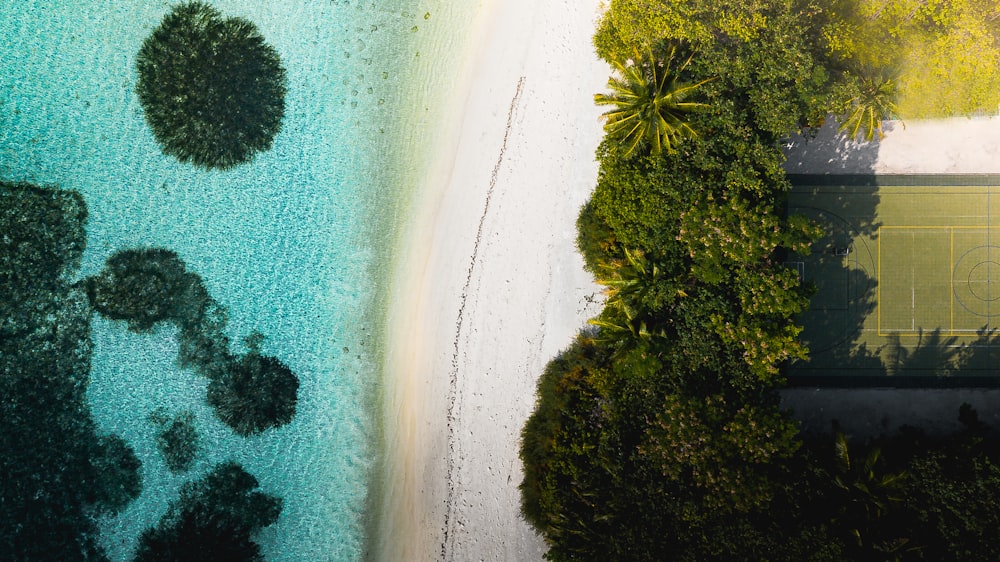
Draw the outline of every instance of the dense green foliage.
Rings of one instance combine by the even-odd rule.
[[[156,440],[156,444],[169,470],[176,473],[186,472],[192,468],[197,458],[200,449],[198,436],[194,421],[194,415],[189,411],[182,412],[170,419],[161,408],[153,411],[148,419],[159,428]]]
[[[70,282],[85,246],[86,205],[78,193],[0,182],[0,397],[0,558],[7,560],[104,560],[105,556],[95,540],[94,515],[120,511],[141,492],[140,463],[132,449],[118,436],[99,434],[86,399],[91,357],[90,321],[91,311],[84,292]]]
[[[175,6],[143,44],[137,56],[138,81],[136,91],[153,134],[165,153],[202,167],[226,169],[251,160],[257,152],[268,150],[280,129],[285,108],[286,74],[276,51],[266,43],[254,24],[242,18],[225,18],[216,10],[203,2],[189,2]]]
[[[825,68],[842,82],[856,81],[868,71],[889,75],[898,86],[893,97],[903,118],[921,118],[971,114],[979,111],[994,112],[1000,100],[1000,7],[992,0],[798,0],[745,2],[738,0],[614,0],[602,20],[595,41],[599,53],[608,61],[627,59],[637,46],[641,50],[667,39],[680,39],[699,45],[727,40],[750,45],[767,36],[773,26],[787,20],[781,13],[794,13],[802,26],[791,32],[814,41],[815,53],[826,58]],[[853,86],[831,98],[829,109],[840,116],[852,98]],[[759,56],[779,55],[775,63],[790,62],[781,58],[781,51],[761,50]],[[881,118],[894,117],[886,112]]]
[[[862,68],[856,79],[847,81],[835,95],[843,104],[841,108],[843,115],[839,130],[846,133],[853,138],[861,138],[871,142],[876,136],[883,139],[882,121],[886,119],[899,118],[899,112],[895,100],[897,96],[895,79],[886,72]]]
[[[614,65],[617,72],[607,83],[611,94],[595,94],[595,103],[599,105],[609,105],[614,107],[602,115],[608,135],[625,147],[626,155],[645,144],[655,155],[662,150],[673,151],[677,142],[686,137],[697,136],[696,132],[686,123],[685,114],[703,108],[704,104],[688,100],[701,84],[684,84],[678,82],[678,78],[690,61],[691,54],[680,64],[674,59],[685,54],[678,44],[672,44],[661,54],[650,53],[645,57],[633,56],[629,61],[615,61]]]
[[[671,53],[671,45],[684,44],[692,55],[688,64],[675,66],[677,84],[700,84],[697,97],[706,107],[684,115],[686,125],[699,133],[662,151],[633,149],[634,139],[610,131],[598,151],[600,170],[593,196],[580,212],[578,242],[588,268],[606,288],[606,307],[569,349],[549,364],[539,382],[537,407],[523,430],[521,455],[526,473],[521,486],[524,516],[546,537],[551,560],[860,560],[957,558],[951,552],[996,554],[971,539],[986,506],[969,495],[994,483],[993,452],[967,451],[952,462],[947,455],[961,439],[905,448],[901,442],[848,445],[845,439],[806,440],[776,402],[786,361],[808,355],[794,319],[807,307],[810,291],[783,262],[790,251],[805,256],[821,230],[802,217],[786,216],[784,198],[789,186],[779,145],[788,135],[820,125],[829,112],[839,113],[854,133],[877,134],[882,116],[893,111],[891,91],[854,63],[832,53],[829,32],[839,21],[837,13],[809,0],[612,0],[594,40],[600,54],[612,65],[638,52]],[[917,470],[939,475],[935,490],[915,488]]]
[[[922,118],[972,114],[981,110],[993,114],[1000,102],[1000,6],[993,0],[834,0],[824,3],[828,21],[823,27],[822,34],[829,55],[849,67],[874,69],[898,79],[898,113],[905,118]]]
[[[156,248],[121,250],[107,259],[105,269],[84,281],[92,306],[108,319],[124,320],[130,330],[141,332],[151,330],[158,322],[172,322],[178,326],[179,361],[182,366],[191,368],[210,380],[206,399],[216,410],[218,417],[240,435],[250,435],[287,424],[294,417],[299,383],[296,375],[277,358],[261,355],[258,348],[260,338],[251,338],[255,343],[246,355],[239,357],[229,351],[229,339],[224,333],[226,322],[225,309],[209,295],[199,275],[189,271],[174,251]]]
[[[238,465],[231,462],[218,465],[200,481],[187,483],[181,487],[179,501],[172,503],[156,528],[150,528],[142,534],[135,560],[139,562],[189,562],[195,560],[246,562],[263,561],[259,545],[253,541],[254,533],[276,521],[281,511],[281,500],[255,490],[258,486],[257,480]]]

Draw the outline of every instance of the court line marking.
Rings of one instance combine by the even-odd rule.
[[[988,226],[982,225],[978,226],[968,225],[928,225],[906,226],[893,226],[880,226],[879,230],[885,229],[889,230],[906,229],[910,230],[923,229],[974,229],[987,230],[1000,228],[1000,226]]]
[[[927,334],[933,334],[935,331],[918,331],[915,327],[915,299],[913,281],[911,277],[911,325],[911,329],[883,329],[881,325],[881,262],[882,250],[881,246],[882,230],[926,230],[931,229],[948,230],[950,235],[950,253],[949,282],[950,326],[947,332],[937,331],[937,335],[946,337],[955,336],[965,336],[978,333],[984,328],[968,329],[954,329],[954,303],[955,299],[954,276],[954,236],[955,230],[986,230],[987,247],[991,241],[990,230],[1000,228],[1000,226],[978,225],[879,225],[877,232],[877,249],[878,249],[876,286],[877,290],[877,327],[876,332],[878,336],[905,336],[920,337]],[[989,277],[986,283],[991,283]]]
[[[878,249],[877,272],[877,278],[876,282],[877,292],[877,332],[880,337],[882,335],[881,324],[881,274],[881,262],[882,250],[881,246],[882,232],[882,226],[879,226],[877,233],[878,240],[877,243]]]

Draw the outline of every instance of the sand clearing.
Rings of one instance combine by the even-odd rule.
[[[796,135],[786,145],[787,162],[784,167],[788,173],[819,174],[1000,174],[1000,117],[965,118],[959,117],[939,120],[884,121],[885,138],[868,143],[855,142],[837,132],[836,123],[831,119],[811,140]]]
[[[595,56],[590,41],[599,12],[599,0],[540,1],[491,2],[482,12],[457,91],[451,93],[449,121],[441,124],[435,163],[419,191],[412,220],[401,242],[388,325],[386,413],[386,439],[389,455],[375,557],[381,560],[538,560],[545,549],[542,541],[521,517],[518,486],[522,477],[518,451],[520,429],[535,404],[535,384],[545,365],[599,309],[600,290],[585,271],[575,247],[575,218],[594,185],[598,167],[593,155],[603,133],[592,95],[604,88],[610,69]]]

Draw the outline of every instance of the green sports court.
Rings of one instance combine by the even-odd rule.
[[[805,215],[823,227],[824,236],[813,245],[810,256],[789,255],[787,265],[798,270],[802,279],[815,288],[809,310],[799,319],[811,354],[808,362],[798,361],[789,366],[790,383],[847,386],[1000,386],[997,376],[1000,357],[1000,175],[790,176],[794,186],[788,198],[788,213]]]

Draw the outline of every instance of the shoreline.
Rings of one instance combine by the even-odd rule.
[[[591,39],[599,12],[599,0],[541,5],[522,0],[516,4],[491,2],[477,15],[455,90],[445,97],[453,103],[436,132],[435,154],[409,203],[412,219],[399,229],[385,327],[386,332],[383,409],[385,459],[371,557],[377,560],[540,559],[545,545],[520,516],[520,462],[516,455],[521,427],[534,406],[536,381],[547,361],[559,352],[598,310],[594,301],[600,290],[584,270],[575,246],[575,218],[596,180],[597,164],[594,153],[603,133],[592,95],[604,88],[609,70],[594,54]]]
[[[451,118],[446,109],[448,104],[432,104],[442,93],[462,90],[457,87],[460,72],[434,72],[440,67],[451,69],[463,66],[470,33],[445,35],[451,30],[468,28],[484,0],[457,10],[442,1],[429,6],[422,34],[413,34],[402,50],[406,57],[396,95],[392,100],[400,114],[405,116],[374,150],[379,153],[391,155],[386,167],[373,169],[371,173],[379,175],[386,184],[395,186],[386,211],[372,214],[376,222],[371,228],[379,240],[380,256],[369,275],[377,285],[377,293],[368,308],[376,335],[370,356],[377,367],[378,381],[367,398],[373,422],[370,445],[374,458],[368,478],[364,513],[360,521],[364,529],[363,560],[388,560],[385,554],[387,547],[385,516],[387,503],[398,492],[392,478],[398,471],[397,460],[390,452],[390,442],[396,439],[395,427],[389,427],[393,422],[385,414],[392,384],[386,359],[394,298],[404,249],[402,243],[412,228],[408,216],[419,201],[418,192],[438,151],[434,142],[422,142]]]

